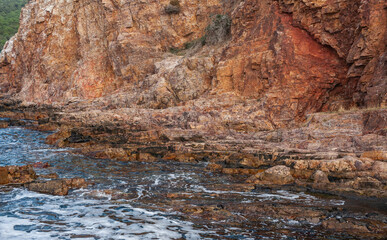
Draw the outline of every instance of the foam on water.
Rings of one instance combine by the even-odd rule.
[[[66,239],[73,238],[77,236],[88,236],[92,239],[149,239],[153,238],[162,239],[174,239],[178,238],[195,239],[201,239],[200,235],[201,231],[194,229],[191,223],[178,220],[161,212],[155,212],[133,207],[127,202],[112,203],[108,200],[102,200],[88,199],[80,197],[60,197],[34,193],[21,189],[15,189],[11,192],[6,194],[1,193],[1,202],[2,210],[0,214],[0,235],[1,239]]]

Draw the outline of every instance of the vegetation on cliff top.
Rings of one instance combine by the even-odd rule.
[[[29,1],[27,0],[0,0],[0,51],[1,51],[6,41],[7,41],[17,32],[19,25],[19,19],[21,8]]]

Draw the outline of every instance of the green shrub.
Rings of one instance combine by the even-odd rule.
[[[211,18],[212,20],[210,24],[207,27],[205,31],[204,40],[203,38],[204,44],[202,45],[206,44],[210,44],[212,45],[217,43],[222,42],[230,38],[231,34],[231,26],[232,22],[229,16],[227,15],[223,15],[217,14]]]
[[[225,15],[218,15],[211,16],[211,23],[206,27],[204,36],[200,38],[184,43],[183,48],[177,48],[173,47],[169,49],[170,52],[177,55],[184,55],[186,49],[187,50],[199,46],[201,47],[207,44],[212,45],[225,41],[231,37],[231,20],[229,16]]]

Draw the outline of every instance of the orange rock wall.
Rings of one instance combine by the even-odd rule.
[[[112,0],[80,0],[76,1],[68,0],[63,1],[55,0],[44,1],[36,0],[31,2],[22,10],[20,30],[6,45],[0,57],[0,91],[4,93],[17,94],[22,100],[41,103],[66,101],[74,98],[89,99],[100,97],[110,93],[128,83],[138,82],[154,70],[154,63],[156,59],[161,59],[163,52],[174,46],[179,46],[202,35],[211,15],[220,12],[220,4],[218,0],[182,1],[181,14],[169,15],[164,13],[164,7],[170,2],[166,0],[133,1],[127,0],[120,1]]]

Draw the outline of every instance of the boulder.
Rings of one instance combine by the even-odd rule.
[[[290,168],[283,165],[279,165],[268,169],[265,171],[254,176],[258,179],[253,183],[260,184],[271,184],[282,185],[294,183],[295,180],[291,174]]]
[[[375,161],[375,162],[372,167],[372,171],[376,177],[380,179],[381,180],[387,180],[387,162]]]
[[[26,165],[24,166],[12,166],[0,167],[0,184],[22,184],[31,182],[37,178],[37,176],[31,165]]]
[[[323,183],[329,183],[329,180],[327,174],[322,171],[318,170],[312,175],[313,182],[318,184]]]

